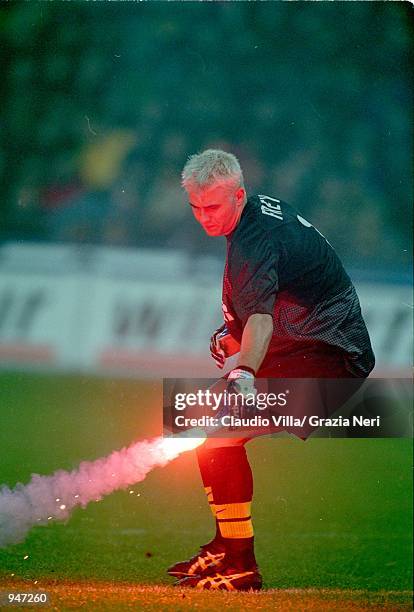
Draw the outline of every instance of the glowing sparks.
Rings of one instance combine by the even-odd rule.
[[[62,510],[66,509],[66,506],[67,505],[63,504],[59,506],[60,510]]]
[[[22,558],[25,560],[27,560],[29,557],[29,555],[26,555]]]

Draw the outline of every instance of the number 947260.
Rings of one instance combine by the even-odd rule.
[[[41,591],[35,592],[6,592],[0,593],[0,606],[18,606],[31,604],[32,605],[44,605],[49,603],[49,597],[48,593]]]

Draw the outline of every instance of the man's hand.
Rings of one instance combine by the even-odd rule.
[[[253,372],[247,370],[242,367],[237,367],[230,372],[227,379],[231,384],[233,388],[238,389],[238,392],[245,396],[249,394],[256,394],[256,390],[254,384],[255,378]]]
[[[226,357],[223,349],[221,348],[219,338],[224,334],[228,333],[225,323],[220,327],[212,334],[210,344],[210,353],[216,364],[218,368],[223,369],[226,359]]]
[[[241,366],[232,370],[227,377],[228,382],[227,393],[237,394],[239,397],[234,400],[231,405],[231,414],[236,417],[243,418],[251,416],[255,413],[255,400],[257,391],[254,385],[255,381],[254,373],[249,368],[245,369]]]
[[[211,337],[210,346],[210,353],[216,364],[221,369],[224,367],[226,358],[238,352],[240,348],[239,343],[232,337],[227,328],[225,322],[221,327],[216,330]]]

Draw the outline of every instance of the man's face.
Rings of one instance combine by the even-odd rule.
[[[242,187],[232,188],[227,184],[217,184],[203,189],[189,189],[188,192],[190,205],[196,219],[202,226],[206,233],[210,236],[221,236],[230,234],[236,226],[239,220],[245,201],[245,191]]]

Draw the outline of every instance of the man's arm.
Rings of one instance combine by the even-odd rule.
[[[243,331],[240,352],[238,360],[238,366],[246,366],[257,372],[259,369],[267,352],[272,335],[273,329],[273,320],[271,314],[253,314],[248,319]]]

